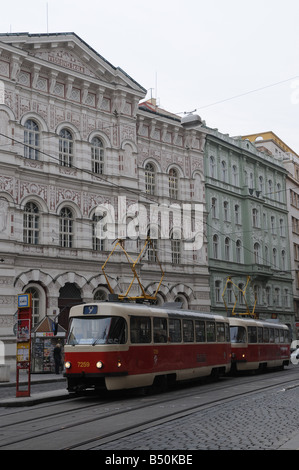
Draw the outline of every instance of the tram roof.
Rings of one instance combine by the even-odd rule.
[[[139,303],[121,302],[92,302],[84,304],[80,304],[71,308],[70,313],[70,317],[77,316],[81,314],[83,315],[83,306],[93,306],[97,305],[102,307],[106,314],[111,314],[115,308],[115,314],[118,310],[122,310],[128,314],[131,313],[127,311],[132,309],[132,314],[144,314],[146,310],[146,312],[151,315],[156,316],[187,317],[191,317],[209,320],[228,321],[226,317],[208,312],[204,312],[181,309],[172,308],[160,306],[147,305]],[[96,315],[91,314],[92,317]],[[82,309],[82,312],[79,311]]]

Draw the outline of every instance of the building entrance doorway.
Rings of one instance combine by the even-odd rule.
[[[58,301],[58,307],[60,312],[59,317],[58,323],[66,330],[68,330],[68,321],[70,308],[75,305],[82,303],[81,290],[73,283],[67,283],[60,289],[59,293],[60,293]]]

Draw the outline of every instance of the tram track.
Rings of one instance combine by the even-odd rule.
[[[216,383],[174,390],[168,393],[139,397],[128,397],[119,401],[116,396],[111,400],[99,400],[95,402],[86,404],[86,399],[69,399],[62,403],[36,407],[35,412],[22,410],[17,413],[9,413],[1,418],[0,435],[0,449],[90,449],[125,436],[129,436],[154,426],[195,413],[204,409],[222,404],[250,394],[264,391],[279,387],[290,388],[299,387],[299,382],[295,369],[290,369],[281,374],[265,374],[253,377],[229,378]]]

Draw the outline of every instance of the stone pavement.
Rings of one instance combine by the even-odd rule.
[[[100,445],[95,449],[104,450],[175,450],[179,449],[188,450],[299,450],[299,385],[286,388],[265,391],[245,397],[237,398],[233,401],[190,414],[183,418],[179,418],[127,437],[121,438],[106,444]],[[11,373],[11,383],[0,383],[0,413],[2,407],[10,407],[34,405],[38,403],[56,400],[67,399],[66,380],[62,375],[48,374],[31,374],[32,393],[30,397],[15,398],[16,382],[15,374]],[[41,391],[44,386],[48,389],[52,386],[54,390]],[[8,396],[2,396],[8,392]]]
[[[66,389],[66,380],[61,373],[57,375],[53,373],[47,374],[31,374],[31,388],[30,397],[16,397],[16,371],[10,371],[10,382],[0,382],[0,407],[16,407],[33,405],[38,403],[57,400],[65,398],[68,398],[69,395]]]
[[[174,450],[178,449],[189,450],[299,450],[299,386],[285,390],[267,391],[254,395],[238,398],[233,401],[206,409],[149,429],[106,444],[97,446],[94,450],[158,450]]]

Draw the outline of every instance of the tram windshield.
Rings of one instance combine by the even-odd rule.
[[[245,343],[246,341],[246,331],[245,327],[239,326],[230,326],[230,337],[231,343]]]
[[[72,345],[80,344],[83,345],[112,344],[124,344],[127,340],[127,327],[125,319],[122,317],[113,316],[113,317],[108,316],[106,317],[97,317],[71,318],[68,337],[67,344]]]

